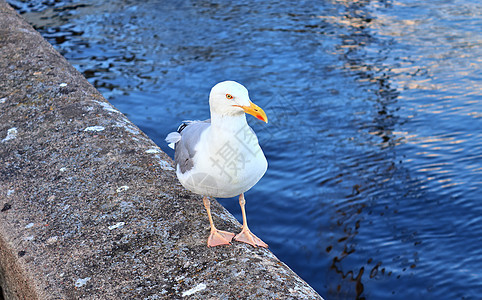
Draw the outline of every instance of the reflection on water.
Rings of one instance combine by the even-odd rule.
[[[207,96],[214,83],[227,79],[238,80],[249,88],[252,100],[264,107],[271,121],[266,127],[251,120],[270,163],[268,173],[246,196],[251,228],[269,244],[274,252],[327,299],[402,299],[477,298],[482,292],[482,241],[482,206],[479,193],[482,182],[482,107],[480,18],[482,7],[477,1],[468,0],[423,2],[378,0],[310,2],[279,1],[257,2],[176,1],[167,3],[155,1],[71,1],[9,1],[110,100],[168,153],[173,154],[162,139],[184,119],[208,118]],[[240,219],[237,201],[224,200],[223,204]]]

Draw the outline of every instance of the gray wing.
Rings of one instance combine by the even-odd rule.
[[[201,135],[203,131],[207,129],[211,124],[209,119],[205,121],[193,121],[189,122],[185,127],[181,125],[179,133],[182,135],[180,141],[175,144],[175,160],[176,166],[179,165],[181,173],[188,171],[193,168],[193,158],[196,152],[195,147],[199,141]]]

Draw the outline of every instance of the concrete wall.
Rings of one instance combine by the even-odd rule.
[[[60,54],[2,0],[0,0],[0,284],[6,299],[173,299],[181,298],[216,299],[321,299],[319,295],[268,250],[237,243],[232,246],[208,248],[205,243],[210,229],[201,198],[184,190],[177,181],[170,158],[122,114],[108,103]],[[239,231],[240,223],[214,200],[212,208],[216,224],[225,230]]]

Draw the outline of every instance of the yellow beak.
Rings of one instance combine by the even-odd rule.
[[[239,107],[243,109],[245,113],[250,114],[266,123],[268,122],[268,119],[266,113],[258,106],[252,102],[250,100],[250,106],[232,105],[238,107]]]

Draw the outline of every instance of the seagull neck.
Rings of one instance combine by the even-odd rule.
[[[245,126],[247,126],[246,116],[244,113],[237,115],[225,115],[211,114],[211,125],[215,131],[219,130],[236,132],[238,131]]]

